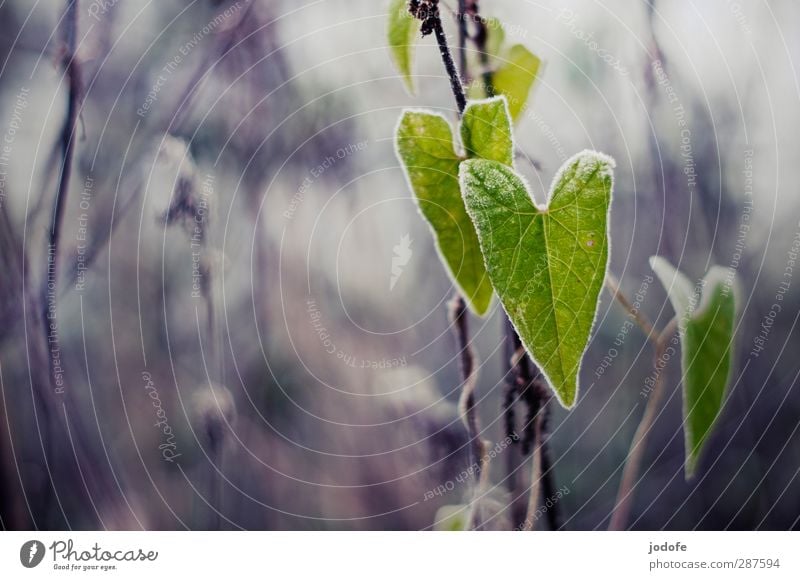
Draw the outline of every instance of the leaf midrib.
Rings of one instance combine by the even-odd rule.
[[[566,375],[564,371],[563,355],[561,351],[561,337],[559,329],[559,323],[557,310],[555,300],[553,278],[551,267],[550,246],[546,216],[543,212],[542,216],[543,224],[543,233],[545,241],[545,246],[547,269],[549,280],[548,287],[550,291],[551,299],[551,304],[553,311],[554,324],[556,339],[556,343],[558,346],[558,357],[562,380],[566,379]]]

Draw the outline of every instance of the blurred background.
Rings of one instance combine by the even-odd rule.
[[[0,523],[4,529],[430,529],[438,509],[470,499],[469,441],[457,409],[460,380],[457,352],[445,305],[454,292],[394,155],[393,129],[404,106],[427,107],[455,119],[454,104],[435,44],[424,38],[416,49],[417,96],[407,95],[386,49],[387,0],[28,1],[0,2],[0,418]],[[610,270],[657,328],[674,315],[647,257],[662,254],[696,281],[714,264],[735,268],[742,290],[736,363],[728,399],[694,480],[685,481],[679,358],[666,367],[667,393],[647,444],[629,524],[634,529],[787,529],[800,527],[799,281],[793,279],[800,239],[800,150],[799,7],[796,2],[483,0],[480,11],[503,22],[508,39],[525,45],[546,62],[515,135],[526,157],[517,162],[541,204],[554,173],[565,159],[585,147],[601,150],[617,159]],[[578,405],[568,413],[553,402],[548,438],[561,530],[606,529],[631,439],[642,414],[653,349],[639,329],[626,329],[626,313],[604,291],[593,337],[584,360]],[[480,362],[477,403],[485,438],[493,447],[504,438],[504,313],[496,301],[488,317],[469,321]],[[507,465],[517,464],[517,486],[528,489],[530,460],[514,445],[499,450],[484,497],[489,528],[510,528]],[[446,31],[455,40],[454,0],[442,0]],[[49,245],[54,222],[59,228],[57,249]]]

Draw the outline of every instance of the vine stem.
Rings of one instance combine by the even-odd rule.
[[[462,359],[462,393],[460,406],[476,456],[479,473],[478,490],[488,476],[484,444],[480,437],[480,427],[475,408],[474,391],[477,378],[474,372],[474,355],[469,344],[466,322],[466,308],[463,297],[456,295],[451,304],[451,318],[458,338]],[[534,384],[537,373],[531,371],[523,348],[523,356],[517,357],[514,365],[518,393],[526,398],[529,409],[529,424],[527,428],[535,430],[537,422],[540,436],[535,445],[534,470],[541,472],[542,457],[549,457],[543,435],[547,402]],[[466,98],[462,82],[454,63],[443,28],[438,8],[438,0],[430,0],[427,12],[422,13],[426,25],[422,28],[434,31],[441,57],[447,73],[460,118],[466,106]],[[488,67],[488,56],[485,50],[487,34],[484,26],[478,17],[478,3],[474,0],[459,2],[459,52],[461,56],[462,74],[466,77],[466,16],[471,17],[480,27],[474,39],[481,59],[485,89],[489,96],[493,96],[492,74]],[[548,469],[532,479],[529,501],[538,502],[540,480],[544,478],[544,489],[555,490],[552,471],[547,460]],[[509,324],[507,330],[507,339],[515,345],[514,351],[521,347],[521,343],[513,327]],[[513,423],[513,399],[506,404],[507,421]],[[552,527],[557,527],[558,515],[554,510],[548,513]],[[515,486],[515,478],[511,478],[509,485]]]
[[[547,497],[554,497],[556,489],[547,441],[547,426],[549,417],[551,396],[539,370],[531,361],[512,325],[508,323],[517,349],[510,363],[516,374],[515,382],[516,392],[526,403],[528,410],[521,450],[523,456],[532,455],[531,464],[531,482],[526,511],[522,520],[517,522],[515,529],[524,531],[533,529],[535,524],[534,515],[538,508],[542,493]],[[551,530],[558,530],[560,526],[560,517],[556,503],[546,510],[548,525]]]
[[[644,333],[649,340],[653,341],[657,344],[658,337],[652,325],[642,313],[632,305],[628,299],[621,290],[618,279],[611,273],[606,274],[605,283],[612,295],[632,317]]]
[[[459,407],[462,419],[468,432],[471,446],[471,454],[475,458],[471,465],[476,465],[476,489],[480,491],[488,480],[488,457],[481,435],[481,428],[476,408],[475,391],[477,384],[477,373],[476,356],[469,340],[468,313],[464,297],[457,291],[448,305],[448,316],[456,337],[460,358],[460,366],[462,385]],[[430,4],[427,11],[421,12],[426,27],[430,27],[434,33],[442,60],[450,81],[451,89],[455,98],[459,119],[466,108],[466,99],[462,84],[451,54],[443,28],[438,8],[438,0],[434,0]],[[479,525],[477,521],[478,511],[473,504],[470,516],[470,527],[474,529]]]
[[[442,60],[450,81],[451,89],[455,98],[459,117],[462,115],[466,106],[466,98],[459,74],[457,70],[451,54],[443,27],[438,6],[438,0],[433,0],[430,4],[430,11],[426,15],[426,21],[430,26],[434,33]]]
[[[622,530],[626,528],[632,504],[634,488],[637,484],[648,437],[651,431],[661,401],[664,395],[664,369],[658,366],[665,353],[668,341],[673,335],[677,328],[677,318],[673,318],[668,324],[655,341],[654,361],[653,365],[656,372],[655,383],[641,420],[634,435],[626,461],[614,509],[609,526],[610,530]]]
[[[518,447],[519,437],[516,430],[516,414],[514,406],[519,397],[517,386],[517,374],[515,363],[519,340],[509,319],[505,316],[503,320],[504,327],[502,333],[504,337],[504,357],[505,389],[503,405],[504,429],[507,439],[513,443],[512,447],[506,455],[506,486],[511,499],[510,511],[513,529],[518,530],[522,529],[526,516],[526,506],[523,493],[520,489],[520,476],[519,471],[523,454],[512,452]]]
[[[476,355],[469,341],[468,316],[465,299],[457,292],[448,305],[450,323],[452,324],[457,341],[460,359],[460,368],[462,379],[462,389],[459,404],[462,418],[469,434],[476,463],[478,467],[478,476],[482,475],[485,462],[485,447],[480,435],[481,431],[480,424],[476,411],[475,389],[477,381]]]
[[[520,505],[519,479],[516,475],[518,459],[510,452],[507,463],[507,486],[512,498],[511,515],[515,524],[514,529],[523,530],[532,528],[526,527],[537,509],[541,494],[540,487],[548,495],[553,494],[556,488],[545,434],[549,412],[549,397],[546,387],[538,382],[539,370],[527,356],[516,331],[509,319],[503,323],[508,354],[507,389],[503,406],[506,435],[515,443],[521,442],[516,435],[514,403],[519,398],[523,398],[528,406],[528,415],[524,430],[530,434],[522,438],[522,457],[532,451],[532,474],[527,509]],[[481,69],[480,73],[486,97],[495,97],[492,71],[489,64],[489,55],[486,49],[488,33],[485,23],[479,16],[478,0],[466,0],[459,3],[462,25],[465,31],[468,17],[475,25],[476,29],[472,40],[475,45]],[[547,512],[549,527],[554,530],[560,527],[558,510],[555,506]]]
[[[459,66],[463,85],[469,83],[469,74],[467,60],[466,42],[468,37],[467,19],[467,0],[459,0],[457,17],[458,21],[459,39]]]
[[[449,321],[453,327],[456,336],[459,352],[462,383],[461,394],[459,400],[459,412],[467,431],[471,447],[470,452],[471,460],[470,465],[475,466],[476,476],[476,491],[483,489],[488,482],[488,457],[485,444],[481,437],[481,428],[476,408],[475,390],[477,383],[477,357],[469,341],[468,314],[464,298],[457,292],[448,304]],[[479,526],[477,505],[472,504],[469,517],[470,528],[475,529]]]
[[[543,451],[542,447],[543,439],[542,434],[543,410],[539,410],[534,421],[534,436],[532,458],[531,478],[532,478],[525,520],[521,528],[522,531],[532,531],[534,527],[535,523],[534,515],[538,509],[541,493],[543,474],[543,468],[542,463]]]

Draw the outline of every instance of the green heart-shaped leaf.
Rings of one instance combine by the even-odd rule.
[[[456,152],[450,125],[444,117],[434,113],[416,110],[408,110],[403,113],[396,131],[397,152],[421,212],[433,230],[440,256],[451,278],[475,314],[484,315],[490,306],[493,293],[492,285],[486,273],[478,239],[472,222],[465,209],[458,178],[458,166],[464,158]],[[468,155],[511,164],[513,159],[513,147],[510,122],[504,98],[497,98],[469,103],[464,113],[461,128],[462,141]]]
[[[607,227],[613,184],[613,159],[597,152],[585,151],[567,161],[554,179],[547,208],[539,208],[533,203],[523,179],[508,167],[492,161],[474,160],[462,162],[460,174],[467,210],[475,225],[489,276],[500,299],[524,346],[545,375],[562,405],[568,408],[576,401],[581,360],[589,341],[609,258],[609,242]]]
[[[392,0],[389,9],[389,17],[387,33],[390,50],[395,65],[402,75],[407,90],[411,95],[415,92],[412,72],[413,66],[413,57],[416,37],[420,30],[421,22],[409,12],[407,0]]]
[[[667,291],[677,317],[682,346],[681,364],[682,368],[684,401],[683,410],[686,455],[685,468],[686,477],[690,479],[694,475],[700,456],[723,406],[732,370],[732,353],[737,306],[737,288],[732,270],[717,266],[711,268],[701,283],[702,293],[696,290],[686,276],[661,257],[655,256],[650,259],[651,266]]]

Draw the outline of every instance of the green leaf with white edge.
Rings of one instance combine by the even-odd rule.
[[[700,289],[696,290],[686,277],[663,258],[655,256],[650,259],[651,266],[665,287],[678,317],[678,326],[682,345],[683,409],[686,457],[685,472],[687,479],[693,477],[703,450],[710,437],[724,404],[733,367],[734,331],[737,313],[737,284],[732,270],[717,266],[712,267],[699,285]]]
[[[420,30],[421,22],[409,12],[407,0],[392,0],[389,7],[388,40],[392,58],[396,67],[402,75],[407,91],[411,94],[415,93],[413,78],[413,58],[416,38]]]
[[[537,207],[531,198],[524,180],[510,168],[493,161],[469,160],[461,164],[460,177],[467,210],[475,225],[489,276],[499,297],[525,348],[543,372],[562,405],[568,408],[573,406],[577,397],[579,372],[583,355],[588,345],[609,260],[608,218],[612,194],[614,161],[608,156],[592,151],[584,151],[567,160],[554,179],[547,208]]]
[[[436,531],[464,531],[468,529],[468,521],[470,509],[468,505],[445,505],[438,509],[435,515],[433,529]]]
[[[406,176],[421,212],[432,228],[440,256],[450,276],[471,309],[478,315],[485,314],[491,302],[493,290],[485,271],[476,233],[462,202],[458,179],[458,166],[463,159],[455,152],[451,127],[444,117],[429,112],[409,110],[402,115],[396,133],[397,153],[406,171]]]
[[[419,110],[406,110],[401,118],[396,133],[397,152],[421,212],[433,230],[438,250],[447,271],[472,311],[481,317],[487,312],[494,292],[485,268],[476,232],[464,205],[458,178],[458,166],[464,158],[456,153],[450,125],[441,115]],[[510,121],[504,99],[496,98],[469,103],[464,112],[461,130],[464,146],[468,154],[510,164],[514,158]]]
[[[516,44],[511,47],[504,58],[504,62],[494,73],[492,82],[494,93],[498,95],[503,95],[507,97],[512,120],[517,121],[524,108],[531,90],[541,66],[541,60],[521,44]]]
[[[461,124],[461,138],[468,158],[478,158],[497,161],[509,166],[513,166],[513,140],[511,124],[506,100],[503,96],[490,99],[469,102],[465,109]]]

